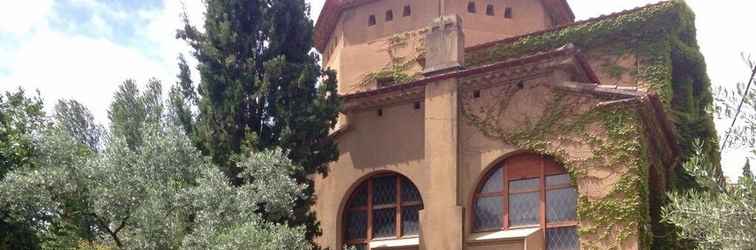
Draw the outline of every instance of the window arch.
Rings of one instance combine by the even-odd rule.
[[[576,215],[577,191],[569,175],[564,168],[554,161],[543,156],[532,154],[524,154],[508,158],[491,169],[479,185],[474,196],[473,205],[473,231],[478,232],[505,230],[511,230],[520,228],[541,227],[546,240],[546,249],[578,249],[579,245],[577,233],[577,220]]]
[[[409,179],[398,174],[387,173],[373,176],[359,184],[355,190],[350,195],[343,214],[344,239],[345,245],[354,246],[358,249],[367,249],[368,243],[373,239],[396,238],[410,238],[419,236],[419,212],[424,206],[419,192]]]

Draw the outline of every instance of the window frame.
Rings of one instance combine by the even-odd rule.
[[[486,15],[489,16],[495,16],[495,6],[492,4],[487,4],[486,7]]]
[[[477,7],[475,1],[469,1],[467,5],[467,12],[473,14],[477,13]]]
[[[419,211],[423,209],[423,200],[418,189],[410,179],[400,174],[391,172],[372,175],[359,182],[351,192],[347,198],[343,211],[340,215],[342,219],[342,229],[343,245],[349,246],[352,245],[369,245],[371,241],[376,240],[419,238],[419,229],[417,234],[405,234],[403,231],[403,223],[402,218],[403,208],[417,208]],[[394,236],[382,237],[374,237],[373,232],[374,227],[373,222],[373,217],[374,211],[393,207],[395,215]],[[394,188],[395,186],[395,201],[392,203],[376,205],[373,204],[374,188],[374,180],[378,178],[393,176],[395,179]],[[347,218],[350,212],[365,212],[367,217],[366,234],[364,239],[348,239],[348,231],[349,227]],[[414,188],[418,194],[418,201],[402,201],[402,191],[403,179]],[[367,185],[366,203],[364,206],[350,207],[351,203],[359,193],[358,190],[363,185]]]
[[[554,222],[548,222],[547,218],[547,202],[546,195],[549,191],[572,188],[577,192],[577,186],[572,182],[546,186],[546,177],[569,174],[563,166],[555,161],[545,156],[533,154],[518,154],[501,161],[486,171],[484,176],[478,183],[472,198],[471,207],[471,233],[479,233],[494,232],[525,228],[540,228],[542,232],[544,239],[546,239],[546,231],[553,228],[574,227],[579,227],[579,223],[577,217],[573,220]],[[532,179],[533,178],[539,178],[539,185],[538,189],[519,190],[513,194],[539,192],[538,220],[538,224],[511,226],[509,218],[509,210],[510,182],[520,180]],[[476,205],[479,199],[487,197],[499,197],[501,201],[502,220],[501,227],[497,228],[489,228],[477,229],[477,212]],[[537,169],[532,167],[524,171],[518,171],[520,178],[510,178],[510,171],[507,167],[507,163],[514,159],[519,161],[519,157],[538,157]],[[502,184],[501,191],[481,193],[483,188],[500,168],[502,172],[501,177]],[[546,172],[547,162],[553,165],[557,170],[550,169],[549,173]]]
[[[404,17],[408,17],[411,16],[412,12],[411,7],[410,5],[405,5],[403,8],[403,12],[402,16]]]
[[[385,22],[390,22],[394,20],[393,10],[387,10],[385,13]]]

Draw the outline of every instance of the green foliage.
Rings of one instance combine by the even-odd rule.
[[[198,99],[194,84],[191,78],[191,73],[188,65],[183,55],[180,55],[178,64],[180,72],[177,76],[179,80],[175,85],[171,87],[169,94],[169,108],[171,109],[171,113],[175,114],[175,122],[182,127],[186,135],[193,139],[196,138],[196,127],[195,127],[197,116],[193,108],[197,106]]]
[[[475,66],[493,62],[502,58],[519,56],[544,50],[558,48],[570,42],[583,49],[604,48],[609,53],[620,56],[630,53],[638,57],[641,62],[636,74],[639,78],[639,83],[658,93],[662,98],[671,114],[678,131],[678,142],[682,149],[684,160],[692,153],[691,149],[694,138],[705,138],[704,148],[709,157],[718,162],[719,154],[714,123],[708,108],[713,100],[710,88],[710,82],[706,74],[706,66],[697,44],[694,18],[694,14],[683,1],[670,1],[651,6],[640,10],[595,21],[581,23],[557,30],[524,37],[511,43],[506,43],[466,54],[466,66]],[[673,177],[674,188],[690,189],[692,183],[684,181],[690,179],[679,171],[677,177]],[[712,171],[722,172],[717,162]]]
[[[93,116],[84,105],[74,100],[59,100],[55,107],[54,118],[58,126],[63,130],[69,133],[80,144],[88,146],[92,150],[97,152],[100,148],[100,139],[105,130],[94,121],[94,117]]]
[[[33,166],[32,160],[35,154],[34,134],[46,125],[43,108],[43,103],[40,96],[28,97],[22,89],[12,92],[6,92],[0,96],[0,179],[2,179],[7,172],[20,168],[29,168]]]
[[[112,106],[120,109],[111,115],[117,133],[104,134],[97,140],[103,143],[101,151],[96,151],[78,135],[91,135],[98,128],[86,122],[70,122],[70,118],[90,117],[86,109],[58,116],[53,125],[40,131],[36,155],[32,161],[36,167],[12,170],[0,184],[0,207],[5,207],[13,221],[32,227],[37,237],[44,240],[43,249],[101,249],[114,248],[139,249],[310,249],[311,245],[306,241],[304,227],[291,227],[273,222],[292,215],[295,201],[303,196],[304,186],[290,176],[302,169],[287,158],[284,150],[274,149],[243,156],[238,162],[240,186],[234,186],[229,179],[198,152],[180,126],[168,119],[159,118],[176,114],[164,114],[162,100],[159,96],[160,83],[152,81],[147,91],[141,92],[130,82],[126,82],[120,89]],[[123,114],[125,106],[141,112]],[[135,120],[133,114],[144,115]],[[70,107],[72,102],[65,102]]]
[[[264,212],[269,218],[276,219],[285,218],[292,215],[294,202],[300,197],[305,187],[289,177],[289,175],[302,169],[286,158],[285,154],[281,149],[253,154],[242,160],[238,166],[243,170],[241,174],[244,181],[240,187],[234,187],[224,175],[215,169],[206,169],[197,186],[186,193],[184,198],[196,201],[188,204],[190,209],[201,212],[196,214],[194,231],[184,240],[184,248],[189,249],[243,249],[247,248],[262,249],[311,249],[305,237],[305,227],[291,228],[285,225],[267,222],[259,212]]]
[[[733,148],[756,148],[756,91],[753,90],[753,86],[747,91],[748,84],[744,82],[738,82],[734,88],[720,87],[717,90],[715,111],[720,119],[733,120],[742,101],[742,106],[739,114],[737,118],[739,122],[736,122],[729,133],[728,141],[723,146],[724,149]],[[750,69],[756,69],[756,61],[749,57],[744,55],[744,60]],[[754,74],[752,71],[748,74]]]
[[[414,33],[410,32],[399,34],[393,36],[387,40],[385,50],[389,58],[389,62],[380,70],[376,72],[371,72],[362,76],[361,84],[366,85],[382,81],[388,81],[391,85],[408,83],[418,79],[420,75],[419,73],[411,74],[406,73],[411,70],[413,66],[417,65],[416,58],[421,54],[422,54],[425,48],[422,45],[415,49],[415,54],[408,56],[398,56],[400,50],[406,48],[408,45],[408,41]]]
[[[752,177],[748,175],[741,177],[737,183],[730,185],[723,184],[718,176],[713,174],[708,171],[713,164],[704,152],[699,143],[694,149],[696,154],[689,161],[685,163],[684,167],[704,189],[679,192],[674,192],[669,195],[670,201],[668,205],[663,208],[663,216],[666,221],[678,226],[682,237],[696,241],[699,249],[756,249],[756,240],[753,236],[756,232],[756,183]],[[747,169],[750,167],[748,163],[743,169]]]
[[[112,102],[108,111],[108,116],[111,122],[110,132],[116,137],[124,137],[127,143],[131,149],[135,149],[141,146],[143,138],[141,132],[145,129],[144,125],[150,123],[155,124],[160,120],[163,112],[162,95],[162,88],[159,80],[153,78],[148,81],[146,90],[142,92],[139,89],[134,80],[125,80],[119,87],[115,94]]]
[[[636,77],[639,85],[657,93],[661,98],[676,127],[678,144],[682,150],[682,159],[686,160],[693,155],[693,141],[697,138],[703,138],[703,151],[714,163],[709,171],[721,176],[717,136],[712,117],[709,111],[713,99],[710,88],[710,81],[707,76],[705,63],[697,45],[694,14],[683,1],[674,0],[654,5],[638,10],[593,21],[579,23],[560,29],[523,37],[510,43],[504,43],[466,54],[466,66],[471,67],[487,64],[506,58],[515,57],[550,49],[558,48],[571,42],[581,49],[594,50],[618,57],[629,55],[637,57],[639,61],[638,68],[629,73]],[[673,175],[668,177],[669,189],[684,190],[699,188],[693,178],[680,168],[676,167]],[[660,248],[670,247],[676,245],[673,231],[662,229],[654,231],[673,236],[654,238],[654,246]],[[626,69],[609,67],[603,69],[616,78]],[[528,144],[540,149],[548,145],[540,139]],[[654,221],[652,224],[654,228],[666,227]],[[649,206],[644,199],[641,205]]]
[[[195,50],[194,55],[199,61],[199,70],[202,80],[199,85],[200,136],[215,163],[227,167],[233,165],[233,154],[239,154],[243,147],[262,149],[278,146],[289,150],[289,157],[295,162],[304,166],[306,171],[323,170],[326,163],[337,157],[335,145],[328,136],[328,131],[335,123],[339,104],[336,93],[336,84],[333,73],[320,71],[316,54],[310,54],[313,32],[312,23],[307,14],[308,6],[301,0],[266,1],[258,0],[218,0],[206,2],[205,32],[200,32],[187,21],[185,28],[177,36],[187,41]],[[326,78],[319,82],[321,75]]]
[[[201,79],[198,85],[198,115],[196,127],[197,140],[204,154],[212,157],[213,162],[239,185],[237,174],[242,170],[235,167],[245,150],[261,151],[278,147],[286,150],[288,158],[304,168],[293,175],[302,183],[310,182],[305,176],[312,173],[326,171],[326,164],[338,158],[337,146],[328,133],[335,125],[340,106],[334,71],[320,69],[318,56],[311,52],[312,47],[313,25],[308,13],[309,7],[304,0],[210,0],[204,2],[206,6],[204,32],[196,28],[185,19],[185,27],[178,32],[177,37],[186,41],[193,47]],[[309,201],[300,200],[295,217],[285,219],[294,224],[300,224],[306,221],[311,235],[317,232],[312,217],[307,215]]]
[[[0,182],[10,171],[34,168],[34,158],[38,155],[35,134],[46,126],[42,101],[39,96],[28,96],[21,88],[13,92],[6,92],[0,95]],[[0,205],[0,249],[36,249],[40,247],[39,240],[28,225],[12,221],[5,206]]]
[[[648,191],[648,163],[642,130],[643,124],[634,105],[595,106],[604,99],[594,99],[590,97],[570,95],[563,92],[553,91],[543,99],[544,112],[534,117],[521,117],[515,120],[525,119],[512,128],[503,128],[499,122],[502,117],[511,118],[507,112],[515,95],[526,89],[538,87],[519,87],[515,84],[501,86],[501,91],[496,93],[497,101],[476,109],[474,104],[464,100],[462,104],[463,115],[467,121],[481,130],[485,135],[516,147],[551,156],[562,162],[575,181],[605,181],[586,174],[589,169],[600,169],[621,176],[604,198],[592,198],[581,196],[577,205],[578,220],[587,224],[581,224],[579,231],[581,235],[596,237],[591,240],[580,241],[583,247],[589,249],[598,249],[609,246],[620,250],[623,242],[633,236],[639,237],[641,247],[648,247],[650,243],[649,221]],[[577,148],[588,148],[592,153],[591,157],[570,155],[563,145],[571,145]],[[595,133],[598,127],[605,132]]]

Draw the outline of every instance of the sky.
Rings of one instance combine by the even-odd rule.
[[[29,91],[39,90],[47,105],[51,106],[61,98],[78,100],[90,108],[99,122],[107,122],[107,108],[118,85],[126,79],[134,79],[143,84],[153,77],[162,81],[165,89],[176,81],[178,70],[176,57],[181,53],[186,54],[191,66],[197,64],[190,55],[191,51],[183,41],[175,39],[175,30],[181,26],[180,14],[185,8],[191,22],[198,25],[202,23],[203,6],[200,0],[26,0],[15,1],[0,8],[0,91],[11,90],[21,87]],[[695,13],[699,44],[707,62],[709,75],[714,86],[732,86],[747,79],[749,70],[741,60],[741,52],[756,55],[756,32],[749,32],[752,12],[756,7],[756,1],[746,0],[724,1],[700,0],[687,0]],[[568,0],[579,21],[594,17],[657,2],[657,0]],[[731,150],[723,153],[725,175],[734,178],[739,175],[746,156],[744,150]],[[324,0],[308,0],[312,5],[312,18],[317,18]],[[726,127],[727,121],[722,120],[716,122],[721,131]],[[196,82],[197,75],[196,70],[193,76]]]

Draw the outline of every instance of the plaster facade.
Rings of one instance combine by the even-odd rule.
[[[442,15],[458,15],[463,21],[465,36],[465,45],[471,46],[545,29],[554,26],[557,22],[553,20],[546,11],[543,1],[533,0],[503,0],[499,1],[483,0],[464,1],[454,0],[383,0],[379,1],[363,1],[359,4],[352,4],[344,8],[323,49],[324,66],[339,71],[338,79],[341,84],[339,90],[343,93],[354,92],[365,89],[360,86],[354,86],[362,82],[365,73],[381,70],[389,64],[392,58],[385,52],[391,38],[398,35],[407,36],[406,43],[396,56],[411,58],[417,54],[414,48],[423,47],[423,41],[429,25],[442,11]],[[470,13],[467,6],[474,2],[476,13]],[[390,21],[386,21],[386,12],[390,10],[394,18]],[[494,9],[493,15],[487,15],[486,9],[489,5]],[[403,16],[405,6],[412,10],[409,16]],[[504,15],[507,8],[511,9],[512,15],[509,19]],[[369,25],[369,20],[372,15],[377,22],[373,25]],[[413,68],[416,73],[421,68]],[[443,11],[439,4],[443,3]]]
[[[668,121],[655,96],[644,89],[643,84],[631,73],[613,74],[607,67],[615,65],[632,69],[641,63],[633,54],[609,55],[599,48],[576,48],[570,45],[557,49],[502,60],[497,63],[470,68],[461,68],[465,52],[492,41],[546,29],[556,24],[543,1],[527,0],[493,1],[476,1],[477,14],[467,12],[467,1],[448,1],[444,18],[438,18],[438,1],[383,0],[354,5],[342,11],[327,46],[324,64],[339,72],[340,92],[344,99],[344,111],[333,134],[339,144],[340,158],[330,165],[328,176],[313,175],[316,201],[313,207],[323,231],[316,241],[324,249],[342,249],[345,243],[344,213],[350,196],[364,180],[383,173],[395,173],[408,178],[415,186],[422,197],[423,207],[419,214],[420,234],[406,238],[373,240],[368,245],[373,249],[477,250],[500,249],[547,249],[547,235],[541,227],[477,233],[472,226],[475,194],[490,171],[507,158],[524,154],[540,155],[551,158],[569,173],[579,194],[578,207],[617,196],[647,197],[649,192],[662,192],[669,171],[666,167],[675,161],[675,143],[669,140]],[[644,221],[623,220],[608,225],[578,211],[579,248],[588,249],[643,249]],[[420,48],[448,48],[444,51],[427,49],[421,53],[425,61],[408,69],[409,73],[419,75],[417,79],[405,84],[383,87],[375,85],[358,85],[365,73],[380,70],[389,60],[384,51],[386,40],[397,34],[410,34],[402,55],[412,55]],[[630,144],[644,146],[622,161],[606,155],[608,149],[600,145],[614,139],[615,133],[605,120],[580,120],[597,108],[630,115],[632,137],[622,137]],[[619,194],[614,191],[628,180],[627,176],[652,182],[651,190],[634,190]],[[497,10],[511,7],[515,10],[512,20],[501,21],[503,12],[492,16],[485,16],[486,3],[495,4]],[[555,123],[584,123],[580,127],[543,125],[550,118]],[[412,5],[412,16],[402,20],[402,7]],[[383,15],[387,9],[393,10],[393,22],[384,22]],[[532,131],[532,139],[513,136],[521,131]],[[368,27],[368,15],[377,15],[376,24]],[[644,203],[628,205],[644,213]],[[448,46],[449,41],[461,41],[453,46]],[[555,107],[559,107],[557,116],[553,117]],[[460,20],[446,25],[449,19]]]

